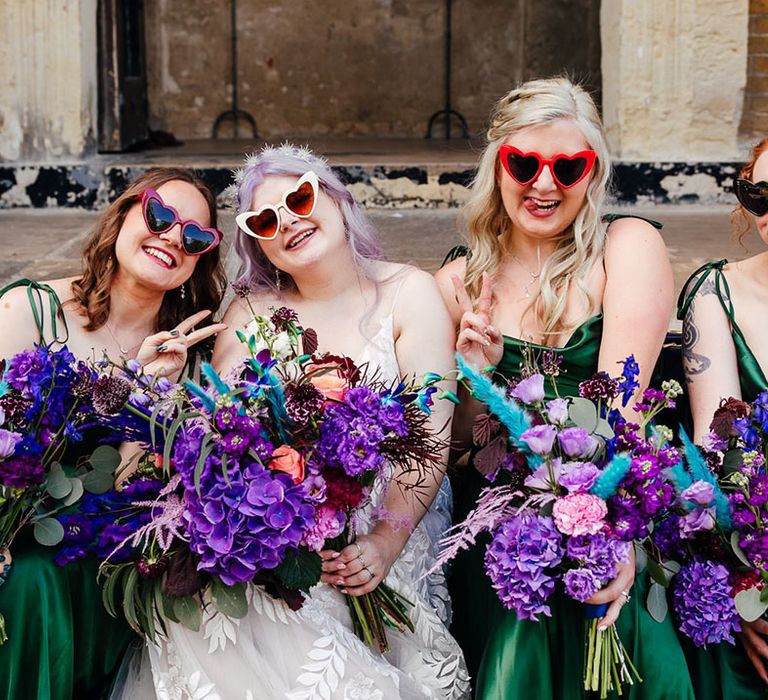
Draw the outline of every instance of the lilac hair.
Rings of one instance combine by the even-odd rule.
[[[377,232],[349,191],[325,160],[304,149],[286,144],[277,148],[269,147],[248,158],[242,170],[236,175],[237,203],[238,214],[249,209],[255,189],[261,185],[268,176],[285,175],[299,177],[311,169],[318,176],[320,187],[336,204],[341,214],[354,263],[365,277],[372,279],[371,262],[382,259],[383,255]],[[255,293],[264,292],[280,297],[281,293],[276,284],[276,268],[264,254],[258,240],[238,229],[235,238],[235,249],[242,262],[238,281],[249,285]],[[289,275],[282,273],[281,288],[295,286]]]

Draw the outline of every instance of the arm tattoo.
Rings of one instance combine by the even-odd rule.
[[[682,354],[684,373],[688,384],[692,383],[695,376],[703,373],[711,366],[710,358],[694,351],[700,339],[700,332],[695,323],[695,304],[698,297],[717,293],[713,280],[708,279],[702,284],[695,297],[691,301],[683,323],[682,346]]]

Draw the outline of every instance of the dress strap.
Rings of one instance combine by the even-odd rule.
[[[709,262],[698,268],[689,278],[682,290],[678,299],[677,319],[683,321],[693,301],[705,281],[709,278],[710,274],[714,275],[715,290],[722,307],[734,329],[740,333],[734,319],[734,309],[731,299],[729,285],[722,270],[728,259]]]
[[[663,226],[661,222],[634,214],[609,213],[602,216],[602,221],[609,225],[617,220],[631,218],[639,219],[648,223],[658,230],[662,230]]]
[[[397,301],[399,297],[400,292],[406,280],[405,276],[399,283],[392,298],[392,302],[389,314],[389,317],[393,317]]]
[[[39,340],[42,345],[47,343],[45,335],[46,305],[43,294],[48,296],[47,304],[52,336],[51,342],[63,344],[69,340],[69,333],[65,317],[62,311],[62,304],[55,290],[49,285],[25,278],[13,282],[0,289],[0,299],[8,292],[17,287],[26,287],[30,306],[39,335]],[[63,328],[63,337],[59,338],[59,320]]]

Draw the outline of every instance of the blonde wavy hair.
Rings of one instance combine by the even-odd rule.
[[[543,125],[558,119],[568,119],[578,127],[597,156],[584,202],[572,224],[563,232],[555,250],[544,263],[541,270],[539,293],[523,315],[533,312],[542,322],[544,337],[572,331],[583,319],[565,319],[567,294],[572,287],[577,290],[584,309],[584,318],[597,312],[601,301],[590,297],[587,281],[594,264],[603,257],[605,243],[605,227],[601,220],[601,211],[611,173],[610,156],[597,109],[591,97],[584,89],[564,77],[529,81],[512,90],[494,105],[487,134],[487,145],[481,157],[463,215],[471,254],[467,262],[465,282],[470,297],[476,300],[480,293],[483,273],[488,272],[493,277],[505,255],[501,238],[510,225],[497,182],[502,172],[497,150],[516,132],[529,127]]]

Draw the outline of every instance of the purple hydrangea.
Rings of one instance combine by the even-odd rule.
[[[740,630],[739,617],[732,598],[728,570],[724,566],[711,561],[694,561],[683,567],[674,578],[672,605],[679,622],[679,630],[691,639],[696,646],[704,647],[708,644],[716,644],[726,641],[734,645],[733,633]]]
[[[179,434],[174,447],[174,462],[186,488],[184,519],[187,525],[190,549],[200,558],[198,569],[217,575],[226,585],[249,581],[261,570],[275,568],[280,564],[288,550],[297,548],[315,521],[315,497],[313,484],[307,480],[296,485],[288,474],[267,469],[248,455],[237,458],[233,453],[228,460],[228,482],[223,473],[222,457],[230,447],[220,442],[206,458],[200,478],[200,490],[195,489],[194,472],[201,447],[203,430],[200,426]],[[269,443],[262,437],[257,437],[261,448],[266,451]],[[253,443],[256,439],[250,432],[246,440]]]
[[[616,576],[619,564],[628,562],[631,543],[620,540],[602,531],[594,534],[588,534],[570,537],[567,543],[567,554],[569,558],[584,568],[589,569],[599,584],[598,589]]]
[[[557,530],[551,517],[526,512],[514,516],[503,522],[495,531],[485,555],[485,567],[493,586],[504,606],[515,611],[518,618],[537,621],[540,614],[552,616],[546,601],[555,589],[556,578],[553,570],[562,560],[564,552],[561,535]]]
[[[390,397],[382,397],[367,387],[361,386],[347,390],[344,403],[333,403],[326,408],[326,419],[321,427],[319,440],[317,444],[317,457],[328,467],[342,468],[349,476],[358,476],[366,472],[376,472],[384,465],[384,457],[381,451],[381,445],[392,434],[404,438],[408,433],[408,426],[402,405]]]

